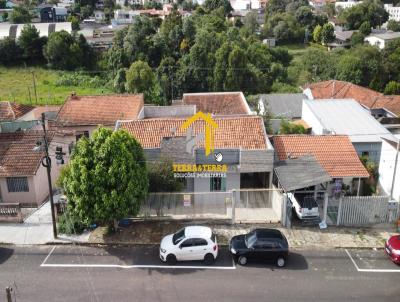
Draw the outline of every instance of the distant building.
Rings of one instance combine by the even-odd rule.
[[[394,40],[399,39],[400,39],[400,32],[396,32],[388,31],[386,33],[382,33],[378,34],[377,33],[373,33],[366,37],[365,37],[364,41],[369,43],[370,45],[375,46],[376,46],[381,49],[384,49],[388,43]]]
[[[66,8],[64,7],[52,7],[48,6],[40,9],[40,16],[41,22],[47,23],[52,22],[64,22],[67,20],[68,12]]]
[[[343,30],[341,26],[335,26],[335,38],[333,42],[327,43],[329,50],[336,48],[346,48],[351,46],[351,39],[352,35],[356,32],[359,32],[356,30]]]
[[[400,20],[400,6],[393,6],[393,4],[384,4],[384,8],[389,14],[389,20],[393,20],[399,22]]]
[[[338,9],[338,8],[342,9],[346,9],[350,8],[354,6],[362,3],[362,1],[336,1],[335,4],[335,8]]]
[[[71,34],[72,32],[72,27],[70,22],[62,22],[58,23],[32,23],[33,26],[38,30],[41,37],[47,37],[53,32],[57,32],[62,30],[66,31]],[[3,39],[9,37],[17,40],[25,24],[0,24],[0,39]]]

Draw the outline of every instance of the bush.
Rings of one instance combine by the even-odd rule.
[[[94,76],[94,77],[83,74],[79,72],[76,72],[72,73],[66,73],[62,74],[55,84],[57,86],[81,86],[87,88],[99,88],[104,87],[107,83],[107,81],[98,76]]]
[[[62,214],[59,218],[58,225],[58,232],[60,233],[69,235],[74,234],[81,234],[85,228],[86,226],[77,218],[79,217],[74,216],[67,210],[66,212]]]

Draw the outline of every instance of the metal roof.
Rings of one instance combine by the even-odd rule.
[[[264,105],[270,113],[277,117],[284,117],[290,119],[297,118],[301,118],[302,108],[302,103],[303,99],[308,99],[304,94],[300,93],[296,94],[292,93],[290,94],[268,94],[260,95],[260,99],[261,99]]]
[[[296,159],[290,159],[284,160],[279,162],[274,170],[280,184],[286,193],[287,192],[297,190],[302,188],[306,188],[312,186],[331,181],[332,179],[322,166],[318,162],[313,155],[306,155]]]
[[[304,106],[307,106],[318,120],[324,129],[331,132],[331,134],[348,135],[352,143],[363,142],[381,142],[382,136],[393,141],[393,135],[372,116],[371,116],[369,112],[353,99],[345,99],[323,100],[304,100]]]

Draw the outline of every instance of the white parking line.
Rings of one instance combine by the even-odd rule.
[[[204,270],[208,269],[219,270],[232,270],[236,269],[236,265],[232,259],[232,266],[193,266],[161,265],[129,265],[107,264],[48,264],[46,263],[52,254],[56,247],[54,246],[44,260],[40,266],[43,267],[48,267],[71,268],[121,268],[125,269],[138,268],[161,269],[199,269]]]
[[[353,264],[358,272],[370,272],[387,273],[400,273],[400,269],[396,270],[397,269],[360,269],[351,255],[347,249],[345,249],[346,252]]]

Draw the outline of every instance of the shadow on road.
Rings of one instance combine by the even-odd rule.
[[[274,270],[307,270],[309,266],[307,261],[303,255],[297,253],[291,252],[290,253],[286,265],[284,268],[280,268],[276,266],[276,265],[273,261],[257,262],[249,260],[248,264],[244,267],[259,268],[264,268]]]
[[[4,247],[0,247],[0,264],[2,264],[8,260],[13,254],[14,253],[14,249],[12,249]]]

